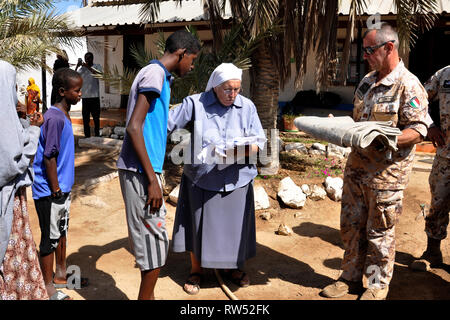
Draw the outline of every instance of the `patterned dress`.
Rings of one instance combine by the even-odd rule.
[[[0,274],[0,300],[48,300],[48,297],[41,270],[34,240],[31,231],[27,209],[26,188],[22,187],[17,191],[14,201],[14,216],[10,238]]]

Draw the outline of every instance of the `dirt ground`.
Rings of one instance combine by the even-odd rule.
[[[241,300],[309,300],[324,299],[319,294],[320,290],[338,278],[343,251],[339,233],[339,223],[340,203],[330,200],[312,201],[308,199],[304,208],[296,210],[280,206],[276,198],[276,190],[279,180],[288,175],[298,184],[321,184],[325,179],[318,177],[310,177],[293,170],[284,169],[273,179],[256,179],[254,184],[263,184],[270,197],[272,219],[267,221],[260,218],[260,211],[256,212],[257,244],[257,256],[247,261],[246,270],[251,278],[251,287],[241,288],[227,282],[228,288]],[[140,273],[129,250],[124,206],[117,177],[105,182],[86,187],[93,178],[116,172],[115,163],[117,155],[103,151],[76,148],[76,176],[72,202],[67,255],[68,265],[76,265],[81,268],[82,276],[90,278],[90,286],[77,290],[63,290],[77,300],[133,300],[137,298],[140,280]],[[397,227],[397,250],[394,274],[388,297],[389,300],[404,299],[450,299],[450,239],[443,240],[442,248],[446,265],[443,269],[433,269],[429,272],[414,272],[407,268],[413,259],[421,254],[426,245],[426,237],[424,231],[424,220],[420,213],[420,203],[429,203],[428,172],[414,171],[405,194],[403,214]],[[162,300],[228,300],[227,296],[219,285],[212,270],[208,270],[199,294],[194,296],[187,295],[182,289],[190,268],[188,253],[170,253],[166,265],[161,272],[155,292],[156,298]],[[28,190],[28,201],[34,241],[39,245],[40,235],[38,222],[30,190]],[[168,202],[167,228],[171,237],[175,211],[175,207]],[[293,228],[293,236],[280,236],[275,233],[281,222]],[[172,185],[179,177],[179,169],[176,174],[169,175],[168,180]],[[342,300],[357,300],[357,295],[345,295]]]

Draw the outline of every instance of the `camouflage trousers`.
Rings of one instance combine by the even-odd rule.
[[[341,210],[341,235],[345,251],[341,267],[343,271],[341,277],[350,281],[362,281],[364,274],[367,278],[368,285],[381,288],[388,286],[392,278],[395,259],[395,226],[402,211],[403,190],[376,190],[354,181],[348,177],[344,177],[344,183]]]
[[[450,159],[437,156],[435,156],[431,172],[429,177],[429,181],[431,194],[431,200],[430,209],[425,219],[425,231],[428,237],[440,240],[445,239],[447,235],[447,227],[449,223],[450,199]]]

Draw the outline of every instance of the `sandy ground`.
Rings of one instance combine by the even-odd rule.
[[[281,207],[276,199],[275,190],[268,190],[273,209],[269,210],[273,217],[268,221],[259,218],[260,211],[256,213],[257,239],[257,256],[247,261],[246,270],[251,278],[252,286],[241,288],[227,282],[228,288],[241,300],[307,300],[324,299],[319,294],[320,290],[338,278],[343,251],[339,233],[339,221],[340,203],[327,199],[319,201],[308,200],[304,208],[296,210]],[[90,278],[90,286],[77,290],[62,289],[76,300],[132,300],[137,298],[140,280],[140,273],[129,250],[124,208],[118,178],[86,187],[91,178],[115,172],[115,156],[102,151],[77,149],[76,166],[76,175],[71,212],[67,257],[68,265],[76,265],[81,268],[82,276]],[[419,256],[425,247],[424,219],[420,214],[420,203],[429,203],[428,172],[413,171],[408,188],[405,192],[404,209],[397,228],[397,249],[395,271],[387,299],[450,299],[450,239],[443,240],[442,248],[446,265],[443,269],[433,269],[429,272],[414,272],[407,267],[415,257]],[[219,285],[212,270],[208,270],[200,292],[197,296],[189,296],[181,288],[188,274],[190,265],[188,253],[170,253],[166,266],[162,269],[155,293],[157,300],[229,300]],[[30,190],[28,190],[28,200],[33,234],[36,244],[40,239],[40,231]],[[280,236],[275,233],[281,222],[293,228],[293,236]],[[287,172],[298,183],[322,183],[320,178],[305,179],[298,176],[295,171]],[[171,236],[175,211],[175,207],[167,202],[168,215],[167,226]],[[254,180],[268,187],[277,185],[276,180]],[[357,300],[357,295],[345,295],[342,300]]]

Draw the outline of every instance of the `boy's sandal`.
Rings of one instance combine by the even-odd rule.
[[[51,300],[72,300],[72,298],[63,292],[59,290],[58,290],[48,299]]]
[[[199,273],[191,273],[185,283],[183,287],[183,289],[187,294],[191,295],[195,295],[199,293],[201,281],[203,280],[203,274]],[[190,289],[185,285],[190,285],[191,287]]]

